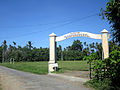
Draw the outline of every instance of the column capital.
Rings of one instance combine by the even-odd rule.
[[[53,33],[48,36],[50,37],[56,37],[56,35],[57,34]]]
[[[105,28],[102,32],[101,30],[101,33],[108,33],[108,32]]]

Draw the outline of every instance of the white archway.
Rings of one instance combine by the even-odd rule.
[[[105,28],[102,32],[101,30],[101,34],[94,34],[87,32],[73,32],[66,34],[62,36],[57,37],[56,34],[53,33],[49,35],[50,39],[50,43],[49,56],[50,56],[49,59],[48,66],[48,70],[49,72],[53,72],[55,70],[54,67],[58,67],[56,57],[56,45],[58,41],[60,41],[73,37],[87,37],[95,39],[99,39],[102,40],[103,55],[103,59],[110,57],[109,56],[109,48],[108,43],[109,35],[107,30]]]

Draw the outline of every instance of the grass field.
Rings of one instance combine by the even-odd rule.
[[[44,62],[15,62],[15,64],[5,63],[0,64],[0,65],[5,66],[9,68],[11,68],[23,71],[28,72],[39,74],[47,74],[48,72],[48,62],[42,61]],[[58,63],[59,67],[59,71],[56,72],[61,73],[67,71],[65,70],[76,71],[88,71],[89,70],[89,66],[86,61],[59,61]]]
[[[0,83],[0,90],[2,90],[1,85]]]
[[[59,67],[59,71],[57,72],[65,72],[66,70],[75,71],[88,71],[89,70],[89,66],[86,61],[59,61],[58,63]]]
[[[9,68],[15,69],[27,72],[35,73],[40,74],[47,74],[48,72],[48,63],[46,62],[15,62],[15,64],[6,63],[0,64],[0,65],[5,66]]]

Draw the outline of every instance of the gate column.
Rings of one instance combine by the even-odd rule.
[[[50,43],[49,56],[48,68],[49,72],[48,70],[49,73],[54,71],[53,66],[56,62],[56,34],[53,33],[49,35]]]
[[[102,44],[103,52],[102,59],[105,59],[109,57],[109,50],[108,41],[109,35],[108,37],[108,32],[105,28],[101,33],[102,33]]]

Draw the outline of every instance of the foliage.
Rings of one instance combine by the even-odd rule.
[[[120,0],[109,0],[109,1],[106,6],[106,9],[105,10],[101,9],[102,11],[101,16],[102,14],[104,20],[104,16],[105,16],[111,25],[112,29],[111,30],[113,38],[114,39],[116,39],[114,40],[120,43]]]
[[[2,47],[0,47],[0,62],[2,62]]]
[[[119,76],[120,68],[120,51],[116,50],[115,50],[111,52],[109,56],[110,57],[104,60],[98,60],[94,63],[94,67],[93,67],[95,71],[95,76],[94,74],[95,78],[103,80],[101,79],[104,79],[104,77],[113,79],[117,79],[115,81],[120,79],[120,74]]]
[[[84,56],[82,50],[83,52],[83,46],[82,42],[79,41],[81,40],[75,40],[72,45],[65,48],[64,47],[63,56],[63,60],[66,60],[64,61],[69,60],[82,60]]]
[[[49,59],[49,49],[48,48],[44,48],[40,47],[41,48],[35,48],[34,46],[34,49],[30,40],[27,45],[23,47],[19,46],[16,46],[16,44],[14,41],[13,44],[15,46],[9,45],[8,49],[7,46],[6,42],[7,43],[8,42],[4,41],[2,46],[0,48],[0,61],[3,61],[8,62],[12,59],[15,59],[16,62],[23,61],[30,61],[28,62],[33,61],[48,61]]]
[[[83,46],[82,42],[79,41],[81,40],[75,40],[72,45],[65,48],[64,47],[63,54],[63,60],[66,60],[64,61],[69,60],[83,60],[83,58],[85,58],[93,53],[97,54],[96,55],[96,59],[101,59],[102,57],[102,44],[101,43],[99,44],[97,43],[87,44],[85,41]]]
[[[3,48],[2,47],[3,53],[3,55],[2,53],[3,57],[2,62],[4,62],[6,58],[5,57],[6,52],[7,48],[7,44],[5,43],[7,43],[5,39],[2,46]]]
[[[83,60],[87,60],[87,63],[90,63],[94,60],[98,60],[99,58],[98,59],[99,55],[98,57],[97,53],[92,53],[91,55],[87,56],[84,57]]]
[[[43,47],[37,48],[32,46],[32,42],[30,41],[28,41],[28,44],[26,46],[22,47],[16,44],[18,43],[14,42],[13,41],[13,45],[9,45],[8,47],[5,40],[2,45],[1,47],[0,45],[0,61],[2,61],[9,62],[11,58],[12,59],[16,59],[14,60],[18,62],[21,61],[48,61],[49,59],[49,48],[41,48]],[[89,59],[84,59],[88,56],[91,57],[91,60],[97,60],[96,59],[98,60],[102,58],[102,44],[100,43],[95,43],[87,44],[85,41],[82,45],[82,41],[81,43],[80,40],[75,40],[72,45],[67,47],[62,50],[62,46],[60,44],[57,48],[57,60],[67,61],[68,60],[84,60],[82,59],[87,60]],[[109,49],[111,53],[111,51],[112,51],[117,48],[117,46],[115,42],[110,41],[109,43],[110,47]],[[114,45],[114,49],[113,48]],[[93,58],[94,56],[94,59]]]
[[[83,58],[83,53],[78,51],[72,50],[68,50],[70,51],[64,51],[63,54],[63,58],[65,61],[68,60],[82,60]]]
[[[94,69],[93,76],[93,81],[92,81],[89,83],[94,82],[95,79],[96,83],[100,84],[101,82],[102,88],[101,90],[104,90],[102,89],[106,87],[103,86],[106,79],[109,79],[109,82],[106,83],[108,83],[108,87],[106,88],[109,88],[110,84],[111,85],[110,89],[105,89],[106,90],[111,90],[111,88],[115,88],[113,89],[117,90],[119,87],[120,89],[119,85],[120,87],[120,81],[119,83],[120,79],[120,74],[119,76],[120,68],[120,49],[114,49],[116,50],[114,50],[111,52],[110,52],[109,56],[110,57],[104,60],[98,60],[94,61],[93,66],[93,71]],[[119,48],[119,46],[117,47]],[[95,84],[94,85],[95,87]]]
[[[112,81],[113,85],[118,86],[120,86],[120,82],[117,81],[120,81],[120,74],[119,76],[120,70],[120,50],[115,50],[111,52],[109,57],[110,58],[106,59],[106,66],[110,68],[108,69],[107,73],[109,76],[109,77]]]
[[[113,40],[114,41],[109,41],[109,52],[111,52],[115,50],[120,50],[120,46]]]
[[[120,88],[120,74],[119,76],[120,68],[120,47],[117,43],[113,41],[109,41],[109,49],[110,55],[109,53],[109,58],[108,58],[104,60],[98,59],[100,60],[96,60],[99,55],[98,56],[97,52],[91,54],[91,55],[84,57],[84,60],[87,60],[88,63],[91,64],[93,70],[92,74],[92,78],[93,76],[92,80],[88,81],[86,84],[89,86],[94,88],[98,90],[119,90]]]
[[[111,80],[107,78],[106,77],[103,81],[99,80],[93,80],[95,79],[87,81],[84,85],[87,85],[85,86],[91,87],[97,90],[114,90],[114,88],[115,87],[111,86]]]
[[[81,43],[80,40],[74,40],[74,41],[71,47],[69,48],[72,50],[79,51],[80,53],[83,49],[82,41]]]

